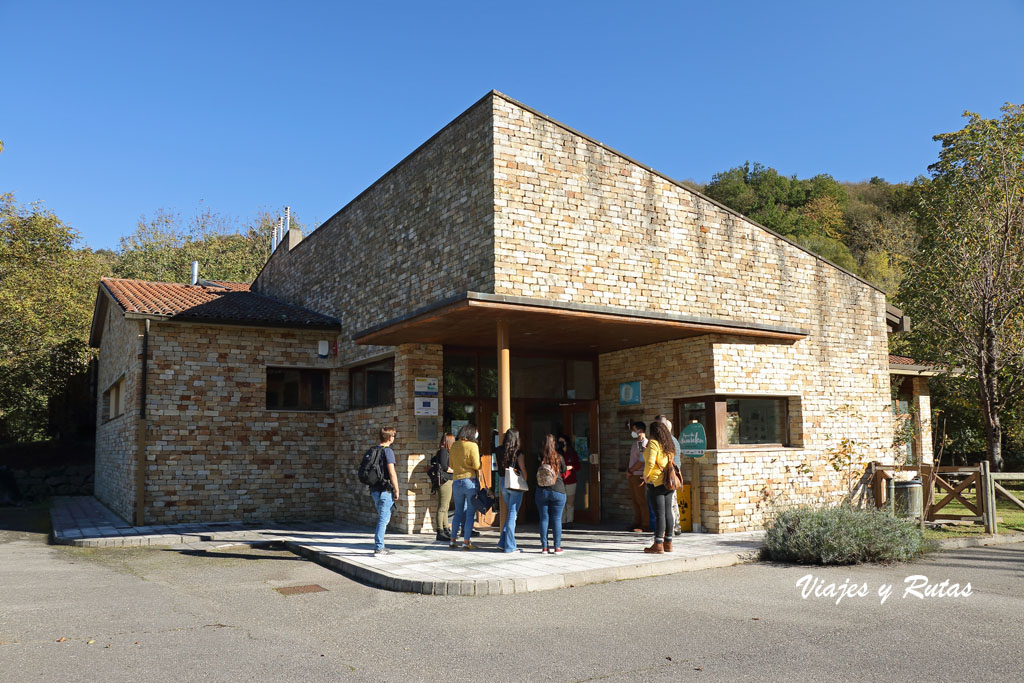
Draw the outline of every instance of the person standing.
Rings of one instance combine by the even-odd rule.
[[[562,524],[562,515],[566,500],[565,488],[563,478],[566,471],[566,465],[563,458],[557,452],[555,438],[551,433],[545,437],[540,464],[537,474],[537,485],[536,502],[538,509],[541,540],[541,553],[563,553],[561,546]],[[549,550],[548,539],[549,525],[553,530],[554,548]]]
[[[517,475],[525,479],[526,473],[525,457],[521,450],[519,433],[517,429],[511,428],[505,432],[503,442],[494,455],[498,460],[498,473],[502,497],[506,508],[506,521],[502,528],[499,542],[498,549],[506,553],[513,553],[522,552],[517,546],[515,536],[517,518],[524,496],[524,491],[509,489],[506,474],[507,468],[512,468]]]
[[[370,492],[377,514],[377,521],[374,536],[374,555],[388,555],[392,552],[385,545],[385,539],[386,529],[391,517],[392,511],[400,496],[395,465],[397,460],[391,447],[396,437],[396,430],[388,425],[379,429],[379,448],[383,449],[382,460],[383,478],[381,482],[370,487]]]
[[[682,473],[681,450],[680,443],[673,433],[673,426],[665,414],[656,416],[655,421],[662,422],[666,427],[672,439],[675,453],[673,460]],[[677,492],[673,492],[670,499],[671,507],[671,512],[672,526],[674,534],[678,535],[682,532],[680,524],[680,510]]]
[[[566,465],[566,472],[563,478],[565,487],[566,499],[562,520],[564,528],[574,522],[574,516],[575,498],[577,486],[577,472],[580,466],[580,460],[578,454],[565,437],[559,437],[557,441],[557,450],[563,458]]]
[[[446,432],[441,439],[437,452],[432,460],[432,467],[436,462],[438,481],[435,519],[436,541],[451,541],[451,534],[448,513],[452,498],[452,480],[451,475],[453,471],[450,466],[450,449],[455,439],[452,434]]]
[[[475,425],[467,424],[460,429],[457,439],[450,449],[449,465],[452,470],[452,494],[454,502],[454,514],[451,527],[457,530],[461,524],[464,538],[463,550],[474,550],[478,549],[471,542],[475,511],[471,501],[478,488],[478,479],[481,462],[477,441],[479,433]],[[453,533],[449,547],[454,549],[458,547],[458,538]]]
[[[648,444],[648,440],[646,436],[646,425],[643,421],[631,422],[631,435],[633,441],[627,466],[627,483],[634,511],[634,520],[630,528],[634,532],[650,531],[654,515],[653,507],[647,498],[643,478],[644,462],[643,453]]]
[[[655,421],[651,426],[651,437],[643,454],[645,466],[643,475],[648,499],[652,502],[656,518],[651,522],[654,527],[654,541],[650,547],[644,548],[644,552],[659,554],[672,551],[672,541],[673,531],[671,523],[671,507],[669,498],[675,494],[664,487],[664,471],[672,460],[674,455],[674,447],[671,435],[664,423]]]

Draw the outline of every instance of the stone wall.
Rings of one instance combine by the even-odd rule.
[[[340,319],[345,332],[340,338],[340,362],[345,365],[392,349],[353,345],[351,334],[468,290],[491,292],[493,285],[493,175],[490,96],[485,97],[416,150],[298,244],[286,241],[277,249],[253,284],[254,291]]]
[[[367,524],[375,522],[376,516],[367,487],[357,480],[358,465],[364,452],[377,442],[378,429],[385,424],[396,428],[397,434],[393,449],[396,454],[396,470],[402,495],[392,515],[390,529],[403,532],[434,532],[430,508],[433,500],[426,472],[430,459],[436,451],[441,432],[441,417],[418,418],[413,414],[414,383],[415,377],[433,377],[439,380],[439,393],[443,396],[443,351],[440,345],[407,344],[395,347],[395,403],[391,405],[345,411],[338,415],[338,429],[336,473],[338,491],[335,515],[340,519]],[[418,439],[418,419],[430,420],[436,433],[435,439]]]
[[[794,343],[768,343],[736,337],[710,336],[608,354],[600,358],[604,512],[609,519],[629,512],[621,472],[629,443],[622,423],[627,415],[648,421],[659,413],[672,414],[672,400],[710,390],[720,394],[793,395],[791,427],[798,452],[732,451],[708,459],[701,474],[710,481],[704,492],[708,527],[720,531],[754,527],[760,520],[757,497],[772,498],[772,486],[797,499],[835,499],[842,489],[824,461],[824,450],[843,437],[855,439],[868,459],[890,459],[892,436],[884,294],[866,283],[785,240],[644,167],[505,98],[495,96],[495,293],[794,328],[807,330],[807,337]],[[643,380],[644,403],[637,412],[616,405],[619,381]],[[784,461],[805,460],[814,473],[806,482],[787,478]]]
[[[267,367],[332,368],[334,358],[318,359],[317,342],[333,333],[326,332],[164,323],[153,323],[150,340],[149,415],[145,502],[147,523],[242,520],[329,519],[334,516],[336,413],[342,399],[338,370],[331,371],[329,412],[272,410],[266,408]]]
[[[143,326],[140,321],[127,320],[116,305],[111,304],[106,307],[102,341],[103,349],[98,358],[97,383],[98,400],[96,438],[95,475],[95,496],[114,512],[126,520],[132,520],[135,501],[135,464],[137,448],[136,444],[139,410],[139,386]],[[108,420],[103,394],[122,376],[125,380],[124,414]]]

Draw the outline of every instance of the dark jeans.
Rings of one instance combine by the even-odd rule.
[[[548,548],[548,537],[549,521],[554,537],[554,549],[561,548],[562,532],[562,516],[567,494],[558,492],[546,487],[538,487],[535,496],[535,501],[538,508],[541,539],[541,545],[544,549]]]
[[[648,484],[646,488],[648,504],[653,507],[656,521],[652,520],[652,529],[655,534],[655,542],[661,542],[671,540],[673,532],[671,510],[671,498],[675,493],[666,489],[663,485],[655,486]]]

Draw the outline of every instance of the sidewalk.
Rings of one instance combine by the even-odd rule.
[[[209,548],[240,544],[283,543],[289,550],[357,580],[389,590],[436,595],[479,596],[537,591],[734,565],[758,557],[763,532],[727,534],[685,534],[675,539],[675,553],[651,556],[642,552],[651,535],[601,529],[572,529],[563,534],[564,555],[541,555],[536,529],[527,526],[516,533],[524,553],[508,554],[496,552],[497,532],[488,530],[473,539],[479,551],[453,551],[430,535],[388,534],[387,543],[393,554],[374,557],[371,530],[342,522],[299,522],[284,524],[217,523],[132,527],[91,497],[55,498],[51,512],[55,543],[91,547],[196,544]]]

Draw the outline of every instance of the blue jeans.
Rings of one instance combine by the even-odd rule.
[[[512,490],[506,489],[506,481],[505,477],[500,477],[501,491],[506,508],[507,514],[507,519],[502,529],[499,544],[506,553],[516,552],[517,548],[515,537],[516,524],[518,511],[522,503],[524,495],[524,491]]]
[[[547,548],[549,520],[553,529],[554,543],[556,549],[561,547],[562,523],[563,510],[566,503],[566,495],[547,488],[538,487],[536,495],[536,501],[538,509],[542,548]]]
[[[394,499],[393,494],[389,491],[371,491],[372,498],[377,511],[377,522],[374,537],[375,550],[382,550],[384,547],[384,540],[387,526],[390,520],[394,504]]]
[[[454,513],[452,521],[452,528],[454,532],[462,525],[465,543],[470,543],[474,522],[475,510],[471,501],[477,490],[477,482],[475,478],[470,477],[454,480],[452,492],[454,504]],[[453,535],[452,542],[456,540]]]

